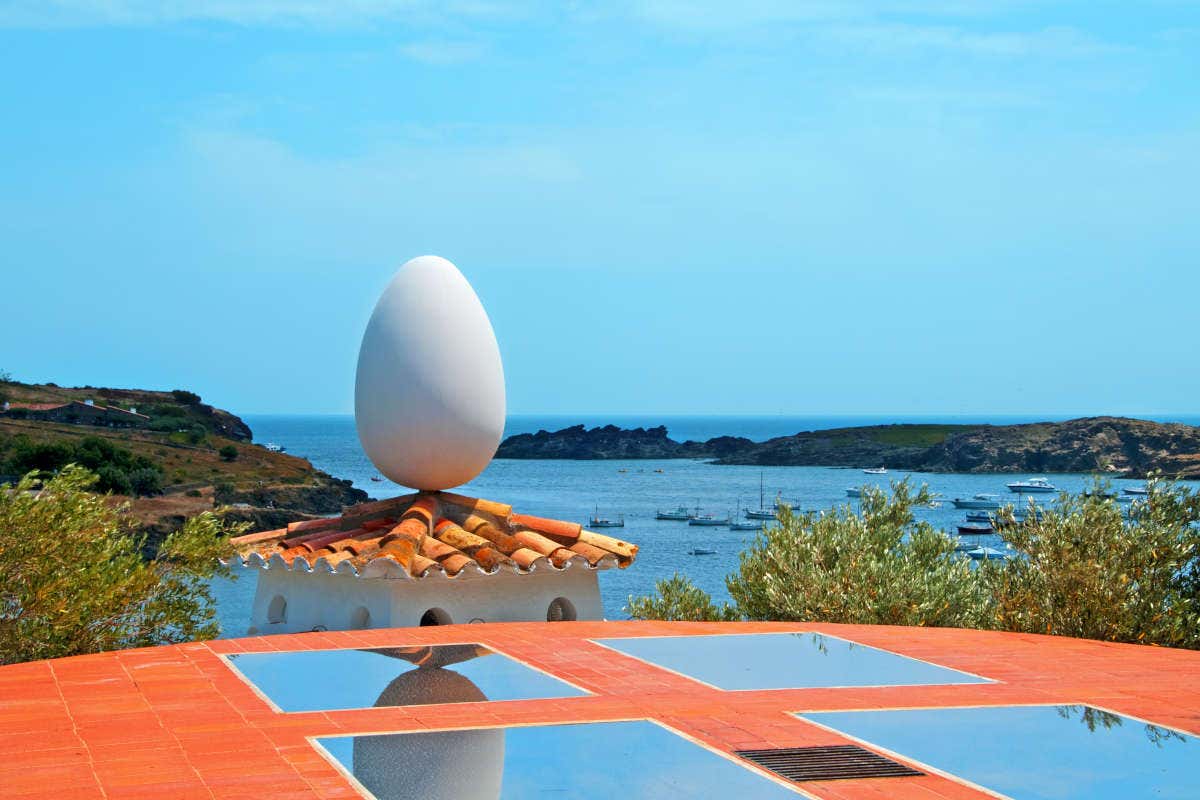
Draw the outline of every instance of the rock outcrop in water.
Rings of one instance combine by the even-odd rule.
[[[987,473],[1078,472],[1122,470],[1131,477],[1142,477],[1154,469],[1181,478],[1200,478],[1200,427],[1116,417],[1094,417],[1061,422],[1012,425],[883,425],[810,431],[757,443],[741,437],[722,436],[703,442],[677,442],[669,438],[665,427],[622,429],[612,425],[589,429],[579,425],[557,431],[511,436],[502,443],[495,457],[519,459],[621,459],[706,458],[720,464],[859,467],[885,465],[891,468],[935,472]]]

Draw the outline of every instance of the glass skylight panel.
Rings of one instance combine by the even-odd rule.
[[[729,800],[733,798],[796,800],[801,795],[779,782],[690,741],[661,726],[647,721],[530,726],[320,738],[315,741],[362,787],[366,796],[381,800],[484,800],[527,800],[531,798],[570,798],[574,800]]]
[[[598,643],[724,690],[739,690],[986,683],[988,679],[837,638],[815,633],[772,633],[766,634],[678,636],[599,639]]]
[[[228,657],[231,665],[283,712],[294,712],[451,703],[535,699],[584,696],[588,693],[558,679],[478,644],[449,645],[237,654]]]
[[[1197,771],[1200,766],[1200,738],[1084,705],[1065,706],[1020,706],[805,713],[798,716],[1016,800],[1133,800],[1147,798],[1183,800],[1200,796]]]

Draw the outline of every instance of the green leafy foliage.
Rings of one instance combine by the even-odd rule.
[[[1036,521],[1017,526],[1006,509],[1000,516],[1005,537],[1018,556],[1002,565],[991,565],[979,572],[994,602],[994,625],[1000,628],[1108,640],[1200,648],[1200,528],[1200,494],[1154,478],[1149,481],[1150,494],[1127,510],[1106,495],[1106,487],[1100,484],[1080,495],[1064,495]]]
[[[933,499],[925,486],[914,492],[907,481],[893,484],[890,497],[877,487],[864,487],[860,512],[847,505],[822,513],[795,514],[785,508],[777,525],[762,531],[741,558],[739,572],[726,582],[741,614],[751,619],[800,620],[911,625],[973,626],[984,619],[984,597],[969,565],[955,553],[955,540],[926,523],[913,520],[913,506],[930,504]]]
[[[142,558],[143,537],[133,535],[127,508],[91,491],[96,476],[83,468],[72,464],[38,488],[34,474],[0,490],[0,664],[208,638],[219,634],[208,581],[215,574],[229,574],[217,560],[230,554],[229,536],[241,534],[245,526],[228,526],[208,512],[189,519],[182,529],[166,538],[153,561]]]
[[[220,448],[219,455],[222,460],[227,462],[231,462],[237,459],[239,452],[236,446],[228,444]]]
[[[739,618],[737,610],[727,604],[715,605],[709,595],[691,583],[687,578],[676,573],[672,578],[660,581],[656,585],[656,595],[639,598],[629,598],[628,610],[632,618],[674,621],[733,621]]]

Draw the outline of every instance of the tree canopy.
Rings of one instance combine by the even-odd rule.
[[[188,520],[182,529],[168,536],[151,561],[142,556],[143,537],[134,534],[127,506],[91,491],[97,475],[73,463],[39,486],[32,472],[15,485],[0,486],[0,664],[209,638],[219,634],[208,579],[229,572],[217,560],[229,554],[228,537],[243,532],[244,526],[229,526],[207,511]]]

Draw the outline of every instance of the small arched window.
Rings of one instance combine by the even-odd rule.
[[[276,595],[270,602],[267,613],[268,622],[272,624],[279,624],[286,623],[287,619],[287,600],[281,595]]]
[[[369,610],[364,606],[360,606],[351,613],[349,628],[353,630],[365,629],[370,627],[371,619]]]
[[[572,602],[565,597],[557,597],[549,604],[546,618],[548,622],[567,621],[573,621],[577,619],[576,610]]]
[[[435,607],[431,608],[424,612],[420,619],[419,625],[423,627],[426,626],[435,626],[452,624],[452,620],[449,614],[443,609]]]

